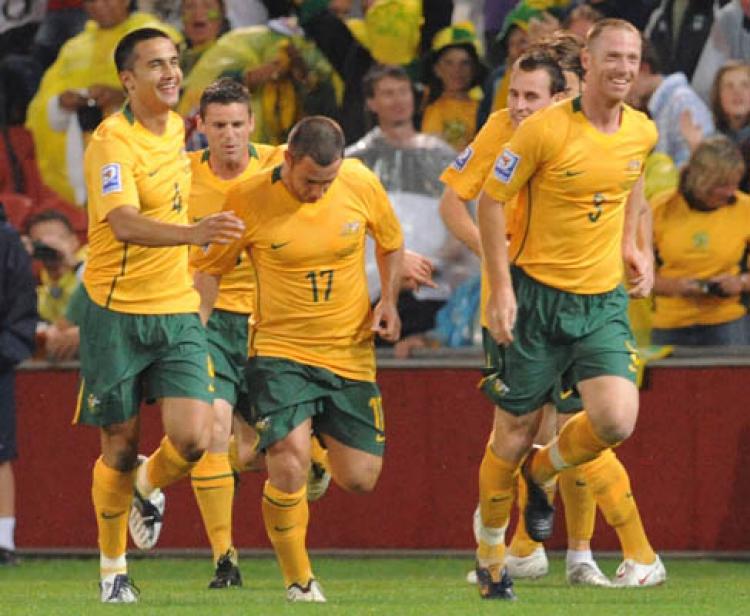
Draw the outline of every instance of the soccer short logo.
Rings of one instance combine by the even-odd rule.
[[[122,192],[121,168],[119,163],[109,163],[111,164],[104,165],[101,170],[102,190],[102,195],[107,195],[113,193]]]
[[[469,145],[456,157],[451,166],[457,171],[462,172],[472,157],[474,153],[473,149]]]
[[[518,165],[520,157],[508,149],[506,148],[496,160],[494,168],[494,176],[500,181],[507,184],[512,178]]]

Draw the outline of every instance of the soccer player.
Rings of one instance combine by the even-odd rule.
[[[241,253],[236,267],[222,279],[214,310],[207,324],[207,336],[215,374],[214,414],[210,444],[207,451],[191,472],[191,481],[211,546],[216,570],[208,588],[222,588],[242,585],[238,562],[238,555],[232,541],[232,511],[234,492],[234,480],[229,458],[229,443],[233,420],[233,409],[240,405],[247,406],[247,387],[243,372],[247,356],[249,318],[253,311],[254,275],[248,256]],[[193,178],[188,207],[189,216],[194,222],[222,210],[229,190],[236,186],[267,165],[282,162],[282,149],[248,142],[254,124],[249,105],[249,94],[246,88],[232,79],[223,78],[207,87],[200,99],[198,128],[207,136],[208,148],[189,153]],[[243,422],[237,426],[246,440],[257,441],[257,437],[251,427]],[[202,249],[195,247],[192,254],[200,253]]]
[[[467,212],[466,201],[476,198],[498,152],[524,118],[561,98],[581,95],[583,68],[578,60],[581,44],[574,35],[561,33],[524,55],[514,68],[509,91],[509,109],[493,113],[475,141],[440,177],[447,186],[441,204],[441,213],[453,226],[456,236],[462,232],[467,244],[475,238],[478,247],[479,230]],[[611,586],[610,581],[602,574],[593,558],[590,547],[597,503],[606,518],[620,536],[641,538],[629,545],[649,546],[636,506],[627,510],[627,516],[618,515],[618,502],[629,490],[621,491],[619,485],[630,486],[626,470],[613,452],[608,452],[599,460],[563,471],[559,478],[559,487],[565,507],[568,536],[568,551],[566,561],[566,576],[569,583],[576,585]],[[543,546],[529,538],[521,515],[504,563],[512,578],[539,577],[548,573],[548,563]],[[572,414],[582,409],[580,398],[575,395],[562,396],[556,391],[553,396],[558,412],[558,429]],[[565,79],[564,90],[556,71],[543,58],[551,52],[555,57]],[[522,510],[525,504],[525,484],[518,478],[518,507]],[[552,435],[537,434],[535,442],[545,444]],[[466,578],[474,584],[476,577],[473,570]],[[549,422],[542,421],[542,432]],[[523,216],[515,215],[514,220],[518,221]],[[589,486],[597,488],[595,495]],[[475,527],[482,528],[478,519]],[[482,313],[483,326],[487,324]]]
[[[592,28],[581,58],[588,75],[583,96],[554,105],[525,120],[497,159],[480,198],[478,213],[481,242],[490,289],[485,316],[493,340],[486,340],[486,353],[496,359],[496,372],[483,380],[483,390],[497,406],[493,434],[480,468],[481,539],[478,551],[477,577],[484,597],[513,598],[508,577],[503,571],[504,537],[516,475],[533,442],[541,417],[541,407],[560,380],[579,389],[586,410],[575,414],[551,442],[529,458],[524,472],[529,496],[524,518],[530,537],[539,542],[551,536],[553,511],[544,490],[561,470],[599,458],[630,435],[637,415],[638,397],[635,383],[637,356],[626,315],[627,297],[620,283],[624,262],[634,297],[648,294],[654,281],[651,245],[638,246],[638,229],[644,208],[642,163],[656,141],[655,127],[643,115],[622,104],[640,63],[640,34],[631,24],[620,20],[604,20]],[[665,580],[663,565],[648,545],[637,547],[623,543],[626,558],[617,573],[616,584],[635,577],[644,585]],[[502,204],[523,189],[526,193],[524,223],[515,246],[506,247],[506,227]],[[619,482],[616,514],[626,517],[635,506],[626,484]]]
[[[261,172],[228,193],[225,209],[236,213],[247,225],[241,240],[224,247],[211,247],[204,256],[194,261],[202,297],[202,313],[208,313],[221,276],[231,271],[239,255],[248,249],[255,269],[257,296],[247,371],[251,421],[261,435],[260,448],[266,452],[268,479],[263,489],[262,510],[267,533],[277,555],[290,601],[325,602],[325,598],[313,574],[305,543],[309,515],[305,487],[310,460],[310,429],[322,436],[335,482],[351,492],[372,491],[381,470],[385,438],[382,402],[375,380],[373,333],[393,342],[399,337],[400,321],[395,307],[404,244],[400,226],[379,180],[357,160],[343,159],[344,137],[339,125],[327,118],[314,116],[304,119],[292,129],[282,165]],[[366,232],[375,240],[382,290],[381,299],[371,312],[366,285],[363,252]]]
[[[92,498],[97,519],[102,603],[135,603],[139,596],[127,573],[126,554],[128,514],[131,510],[131,532],[140,548],[152,546],[160,530],[164,496],[158,490],[187,474],[208,445],[214,392],[205,330],[198,317],[199,297],[192,285],[185,245],[232,241],[241,235],[243,223],[230,213],[218,213],[188,225],[186,200],[190,190],[190,163],[184,151],[183,120],[170,109],[178,100],[181,78],[177,48],[164,32],[156,29],[139,29],[123,37],[115,50],[115,62],[129,99],[122,111],[107,118],[95,131],[86,153],[84,168],[89,197],[89,259],[83,278],[83,304],[80,308],[81,340],[81,385],[74,422],[100,426],[102,455],[93,466]],[[138,466],[139,408],[142,399],[160,400],[165,435],[156,451]]]

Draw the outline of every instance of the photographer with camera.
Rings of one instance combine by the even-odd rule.
[[[750,345],[750,321],[740,296],[750,291],[750,274],[741,272],[740,263],[750,242],[750,196],[737,190],[746,168],[740,150],[726,137],[717,135],[699,144],[682,173],[678,190],[655,195],[650,202],[654,211],[654,247],[656,252],[655,307],[652,336],[652,343],[697,346]]]
[[[33,258],[41,263],[40,282],[37,289],[39,315],[41,320],[40,327],[44,334],[46,355],[51,359],[58,360],[72,359],[77,356],[79,344],[79,330],[65,318],[66,309],[73,293],[79,284],[86,251],[86,246],[82,247],[69,219],[59,211],[48,209],[40,212],[29,218],[25,226]]]

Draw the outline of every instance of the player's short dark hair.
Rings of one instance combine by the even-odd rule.
[[[241,103],[248,107],[248,111],[252,116],[252,111],[249,104],[250,97],[248,89],[243,85],[234,79],[227,77],[223,77],[206,87],[201,96],[199,106],[199,112],[201,119],[205,119],[205,112],[208,105],[213,104],[228,105],[234,103]]]
[[[406,71],[403,67],[396,65],[392,65],[376,64],[369,69],[363,78],[363,91],[367,99],[373,98],[375,94],[375,89],[378,82],[383,79],[388,77],[399,80],[406,81],[411,83],[411,79]]]
[[[522,54],[516,62],[516,69],[526,72],[532,72],[538,70],[543,70],[548,74],[550,81],[550,95],[554,95],[565,91],[566,87],[566,81],[561,67],[555,55],[551,50],[541,47],[535,47]]]
[[[311,116],[301,120],[291,130],[288,140],[288,149],[294,160],[300,160],[308,155],[317,165],[328,166],[342,158],[344,154],[345,141],[343,131],[335,121],[325,116]]]
[[[165,38],[170,41],[174,42],[165,31],[155,28],[140,28],[125,35],[118,43],[114,53],[115,63],[118,73],[123,71],[132,69],[135,60],[134,53],[135,48],[138,43],[144,41],[157,38]]]
[[[55,221],[60,223],[71,233],[76,233],[71,222],[67,216],[58,210],[50,209],[45,209],[31,216],[25,221],[24,228],[24,233],[28,235],[33,226],[38,224],[51,221]]]
[[[569,71],[574,73],[583,81],[585,72],[581,59],[581,52],[584,46],[583,40],[578,36],[572,32],[558,31],[548,38],[542,40],[537,46],[548,48],[555,55],[557,62],[563,71]]]

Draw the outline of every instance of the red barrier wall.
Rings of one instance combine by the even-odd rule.
[[[309,545],[314,548],[472,549],[471,516],[477,499],[476,474],[491,422],[491,408],[475,388],[479,372],[465,369],[385,369],[379,378],[385,402],[388,440],[384,471],[374,494],[354,497],[334,487],[312,510]],[[630,472],[633,487],[647,531],[657,550],[750,551],[750,418],[748,411],[750,367],[720,367],[716,368],[652,368],[649,373],[636,435],[617,451]],[[75,399],[77,374],[72,370],[19,371],[17,379],[18,430],[20,458],[15,467],[18,487],[17,542],[21,548],[95,548],[95,518],[90,503],[90,471],[99,449],[96,429],[70,426]],[[166,523],[159,546],[175,548],[208,546],[187,480],[168,488]],[[239,547],[269,547],[263,530],[259,499],[263,474],[244,474],[235,506],[235,539]],[[157,408],[145,409],[141,451],[151,452],[161,435]],[[618,550],[615,534],[599,519],[593,544],[595,549]],[[564,548],[564,522],[560,516],[550,548]]]

